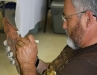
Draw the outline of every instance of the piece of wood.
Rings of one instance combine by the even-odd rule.
[[[8,22],[7,18],[3,18],[4,31],[6,35],[7,39],[6,37],[7,42],[11,49],[11,52],[13,52],[13,58],[15,61],[15,65],[17,70],[20,75],[21,73],[21,72],[19,64],[16,57],[16,46],[17,40],[19,36],[17,32],[18,29],[13,25],[12,24]]]

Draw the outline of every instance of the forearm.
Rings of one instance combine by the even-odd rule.
[[[37,71],[38,73],[42,73],[44,70],[48,68],[49,64],[50,63],[47,63],[39,59],[39,62],[37,67]]]
[[[23,64],[25,65],[21,65],[20,64],[21,68],[22,75],[37,75],[36,70],[36,69],[35,65],[30,64],[32,65],[28,64]]]

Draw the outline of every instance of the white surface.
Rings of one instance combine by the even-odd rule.
[[[22,0],[17,0],[16,11],[15,19],[16,25],[18,29],[18,33],[21,34],[22,38],[23,37],[27,34],[29,30],[33,29],[37,23],[43,19],[45,13],[46,5],[46,0],[24,0],[26,1]]]
[[[24,0],[26,1],[22,0],[0,0],[0,1],[15,2],[16,2],[16,6],[15,21],[16,25],[18,29],[18,33],[21,34],[22,37],[24,37],[29,31],[30,30],[34,28],[36,24],[44,18],[46,9],[46,0]]]

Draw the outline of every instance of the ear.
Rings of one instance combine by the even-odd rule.
[[[87,11],[85,12],[86,20],[86,27],[89,28],[93,22],[93,13],[91,11]]]

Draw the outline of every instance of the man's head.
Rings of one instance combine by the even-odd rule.
[[[97,29],[97,20],[95,16],[96,15],[97,17],[97,7],[96,3],[97,5],[97,0],[65,0],[64,3],[64,8],[63,12],[66,19],[63,24],[63,28],[66,29],[67,29],[68,35],[69,36],[72,41],[73,39],[74,44],[78,47],[86,47],[95,43],[97,43],[97,38],[96,40],[97,36],[97,33],[96,35]]]

